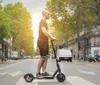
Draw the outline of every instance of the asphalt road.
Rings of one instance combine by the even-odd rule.
[[[23,78],[24,74],[29,73],[31,73],[35,75],[36,73],[38,59],[25,59],[23,60],[10,60],[5,63],[1,64],[0,65],[0,85],[52,85],[50,84],[55,85],[66,85],[64,84],[69,85],[100,85],[100,67],[92,63],[89,64],[85,62],[86,63],[82,63],[74,61],[72,63],[64,61],[59,63],[63,73],[65,74],[66,78],[65,82],[61,83],[58,82],[56,78],[54,79],[46,80],[44,79],[40,80],[36,79],[32,81],[34,82],[29,83],[25,82],[25,80]],[[56,64],[54,59],[50,59],[48,63],[47,71],[51,74],[53,74],[55,72],[56,68]]]

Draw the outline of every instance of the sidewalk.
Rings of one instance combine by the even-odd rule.
[[[0,60],[0,64],[6,64],[11,62],[13,60],[9,60],[9,59],[5,61],[1,61],[1,58]]]
[[[9,61],[1,61],[0,59],[0,64],[5,64]]]
[[[77,64],[84,65],[95,66],[100,67],[100,62],[91,62],[80,60],[81,61],[77,60],[73,60],[74,63]]]

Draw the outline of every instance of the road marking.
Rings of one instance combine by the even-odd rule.
[[[15,65],[20,64],[26,61],[21,61],[23,62],[20,62],[13,64],[6,66],[2,68],[0,68],[0,70],[11,67]]]
[[[77,76],[67,76],[65,82],[63,83],[70,83],[72,85],[97,85],[87,80]],[[43,83],[41,82],[46,83],[58,83],[59,81],[58,82],[56,78],[54,79],[47,79],[49,80],[45,79],[39,79],[41,80],[37,79],[34,79],[31,83],[27,83],[24,79],[22,76],[16,84],[17,85],[38,85],[38,83]]]
[[[81,73],[92,75],[96,75],[95,74],[94,72],[90,72],[84,71],[79,69],[78,71]]]
[[[49,83],[58,83],[57,79],[56,78],[54,79],[47,79],[49,80],[45,79],[34,79],[31,83],[27,83],[22,76],[16,84],[17,85],[38,85],[38,83],[46,82]],[[65,82],[66,82],[66,81],[65,80]]]
[[[0,73],[0,75],[4,75],[8,73],[6,72],[2,73]]]
[[[24,74],[19,71],[16,72],[8,73],[9,72],[0,73],[0,75],[8,75],[6,74],[13,76],[17,76],[22,74]]]
[[[32,83],[27,83],[24,79],[23,77],[21,78],[20,79],[16,84],[17,85],[38,85],[38,83],[30,82]]]
[[[45,79],[36,79],[32,81],[35,83],[37,83],[40,82],[38,83],[42,82],[55,83],[57,83],[58,82],[56,78],[52,79],[47,79],[49,80]]]
[[[93,83],[80,77],[76,76],[71,76],[67,78],[67,80],[70,84],[75,85],[97,85]]]
[[[19,71],[17,72],[10,73],[11,76],[17,76],[23,74]]]

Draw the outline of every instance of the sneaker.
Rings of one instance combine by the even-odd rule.
[[[43,75],[41,76],[49,76],[51,75],[46,72],[41,74]]]
[[[44,77],[39,73],[38,74],[37,72],[36,77],[41,79],[42,78]]]

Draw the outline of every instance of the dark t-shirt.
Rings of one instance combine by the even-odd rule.
[[[43,42],[48,42],[48,37],[45,35],[44,34],[42,31],[42,27],[43,27],[47,28],[45,29],[48,30],[48,28],[47,24],[45,20],[41,19],[41,20],[39,24],[39,36],[38,41]]]

